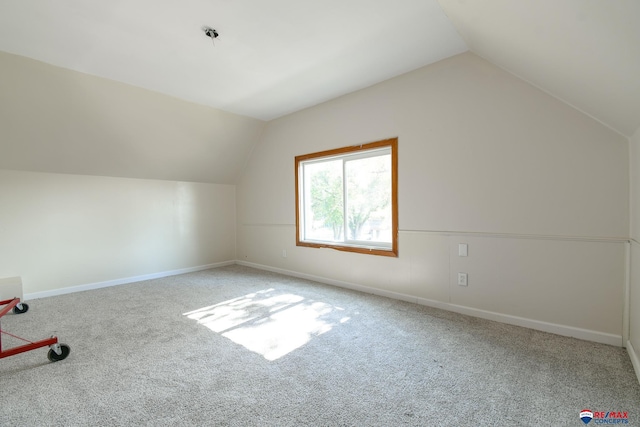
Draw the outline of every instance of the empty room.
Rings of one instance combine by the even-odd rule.
[[[301,426],[474,426],[640,424],[640,2],[633,0],[478,0],[181,1],[7,0],[0,3],[0,426]]]

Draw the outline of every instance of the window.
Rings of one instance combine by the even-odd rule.
[[[347,251],[397,257],[398,210],[397,205],[397,138],[299,156],[295,157],[296,187],[296,242],[297,246],[326,247]]]

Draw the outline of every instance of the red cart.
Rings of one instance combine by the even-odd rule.
[[[57,337],[53,336],[50,338],[33,342],[17,336],[3,330],[0,328],[0,359],[33,350],[39,348],[48,346],[50,349],[48,353],[48,359],[52,362],[63,360],[70,354],[70,348],[68,345],[59,343]],[[22,303],[18,297],[13,299],[0,301],[0,307],[4,306],[0,311],[0,318],[13,310],[13,314],[21,314],[27,312],[29,307],[26,303]],[[7,350],[2,350],[2,333],[26,342],[27,344],[11,348]]]

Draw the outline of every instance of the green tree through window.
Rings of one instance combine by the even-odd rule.
[[[311,206],[313,217],[323,222],[325,226],[330,227],[333,231],[333,237],[336,241],[341,239],[344,224],[343,207],[343,181],[341,176],[333,174],[326,170],[313,175],[311,182]]]
[[[380,156],[346,162],[348,203],[347,214],[347,222],[350,234],[349,238],[353,240],[359,240],[362,235],[363,226],[368,224],[371,234],[371,240],[379,240],[379,226],[387,220],[390,228],[391,210],[385,210],[391,203],[391,154]]]

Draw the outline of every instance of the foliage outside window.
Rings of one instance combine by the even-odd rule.
[[[325,247],[348,251],[397,257],[397,138],[387,140],[304,155],[295,157],[296,187],[296,237],[298,246]]]

